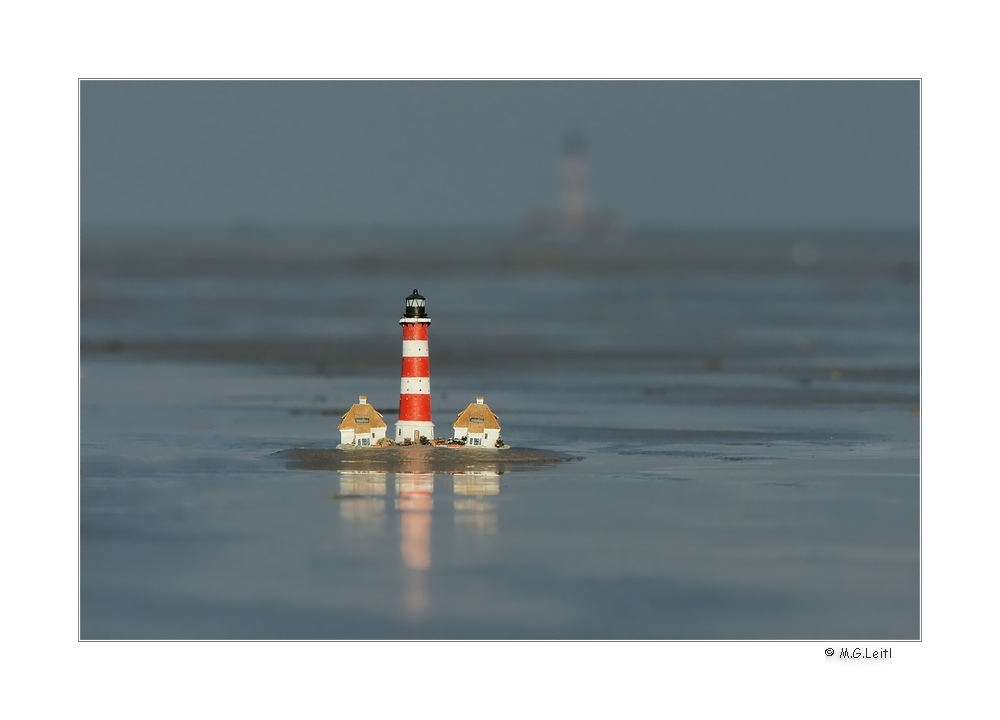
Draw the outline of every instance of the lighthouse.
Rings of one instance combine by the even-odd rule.
[[[434,439],[434,427],[431,420],[430,384],[428,341],[428,330],[431,320],[426,314],[425,299],[415,288],[413,293],[406,298],[404,315],[399,321],[403,331],[401,386],[400,402],[395,441],[400,444],[407,440],[418,443],[421,438]]]
[[[586,147],[582,138],[572,134],[567,140],[560,163],[560,230],[571,235],[578,235],[586,231],[590,222],[589,203],[589,195],[590,173]]]

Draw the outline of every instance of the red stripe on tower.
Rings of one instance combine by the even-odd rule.
[[[431,419],[429,359],[428,348],[428,330],[431,320],[426,314],[425,299],[415,288],[413,294],[407,297],[404,315],[399,321],[403,330],[403,343],[400,402],[395,441],[399,443],[406,441],[419,442],[421,437],[434,439],[434,428]]]

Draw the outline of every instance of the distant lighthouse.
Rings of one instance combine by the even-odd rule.
[[[415,288],[413,293],[407,297],[404,315],[399,321],[403,330],[402,365],[400,402],[395,441],[401,443],[407,439],[418,443],[421,436],[434,440],[434,427],[431,420],[430,383],[428,342],[428,330],[431,320],[426,314],[425,299]]]
[[[560,230],[573,235],[578,235],[586,231],[590,222],[589,198],[590,173],[586,147],[582,138],[577,135],[571,135],[566,142],[560,164]]]

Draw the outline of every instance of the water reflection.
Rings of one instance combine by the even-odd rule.
[[[340,496],[351,498],[350,502],[340,502],[340,514],[345,526],[360,535],[372,535],[382,530],[385,525],[385,513],[386,475],[369,471],[342,471],[340,481]]]
[[[428,576],[432,563],[432,526],[434,506],[434,473],[413,471],[394,473],[396,496],[394,505],[399,514],[400,554],[403,569],[402,604],[405,616],[412,620],[421,620],[428,616],[432,604]],[[500,492],[499,471],[471,471],[453,474],[455,533],[455,550],[462,556],[471,548],[477,557],[481,555],[481,544],[465,542],[496,536],[498,532],[497,506],[494,499]],[[370,537],[385,530],[387,483],[389,473],[369,470],[359,471],[341,470],[340,475],[341,519],[353,532]]]
[[[430,604],[427,571],[431,564],[431,527],[433,504],[433,473],[401,473],[396,476],[397,501],[396,506],[400,513],[401,554],[405,572],[403,595],[404,614],[411,619],[423,619],[428,615]]]
[[[413,473],[397,475],[396,480],[397,497],[396,506],[400,511],[401,545],[401,553],[404,566],[414,569],[425,570],[430,567],[431,557],[430,545],[431,513],[433,506],[432,496],[434,487],[432,474]]]
[[[477,537],[494,536],[498,531],[497,509],[495,502],[483,499],[498,495],[500,490],[499,473],[483,472],[470,472],[455,475],[453,487],[455,495],[461,497],[455,499],[454,504],[456,530],[460,537],[467,534]]]
[[[470,471],[454,474],[454,494],[464,496],[494,496],[499,494],[499,472],[479,471]]]

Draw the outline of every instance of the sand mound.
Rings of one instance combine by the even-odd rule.
[[[579,457],[553,451],[528,448],[509,448],[501,450],[484,448],[452,448],[428,446],[393,446],[386,448],[340,449],[295,448],[276,452],[274,456],[286,461],[289,468],[295,469],[340,471],[347,470],[395,473],[459,473],[469,471],[492,471],[502,473],[507,471],[583,459]]]

